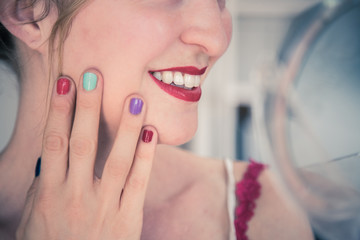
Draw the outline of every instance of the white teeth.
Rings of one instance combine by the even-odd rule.
[[[162,79],[162,74],[159,72],[154,72],[154,74],[153,74],[155,78],[156,78],[161,81]]]
[[[194,81],[194,85],[195,87],[199,87],[200,85],[201,79],[199,75],[196,75]]]
[[[164,71],[162,74],[162,81],[165,83],[169,84],[173,82],[173,73],[170,71]]]
[[[194,87],[195,83],[195,76],[193,75],[185,74],[184,77],[185,87],[191,88]]]
[[[152,75],[157,79],[167,84],[173,84],[173,85],[187,89],[190,89],[194,87],[200,87],[201,77],[200,75],[196,75],[184,74],[180,72],[165,71],[163,72],[152,72]]]
[[[174,77],[174,84],[177,85],[184,85],[184,79],[181,73],[179,72],[175,72]]]

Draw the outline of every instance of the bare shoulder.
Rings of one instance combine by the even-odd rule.
[[[313,239],[310,225],[305,214],[292,199],[288,196],[279,183],[276,177],[269,168],[266,168],[260,175],[258,180],[261,185],[261,194],[256,203],[255,213],[248,225],[248,231],[247,233],[250,239],[271,239],[286,240],[290,239],[295,240],[302,240]],[[242,179],[243,175],[247,168],[248,163],[234,163],[234,169],[235,179],[238,181]]]

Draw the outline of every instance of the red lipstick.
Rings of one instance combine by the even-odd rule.
[[[199,87],[195,87],[191,89],[185,89],[172,85],[164,83],[153,76],[152,74],[154,71],[150,71],[149,74],[151,77],[159,87],[167,93],[179,99],[190,102],[197,102],[200,100],[201,96],[201,88]],[[180,72],[184,74],[195,75],[200,75],[204,74],[207,68],[207,67],[200,69],[199,69],[195,67],[174,67],[176,68],[172,68],[157,70],[155,71],[157,72],[171,71],[174,72]]]
[[[195,68],[197,67],[190,66],[187,66],[183,67],[178,67],[170,68],[166,69],[156,70],[156,72],[162,72],[167,71],[180,72],[185,74],[194,75],[203,75],[205,72],[207,68],[208,67],[205,67],[201,69]]]

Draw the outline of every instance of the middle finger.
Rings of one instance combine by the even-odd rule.
[[[103,88],[103,80],[101,74],[95,70],[89,70],[83,74],[77,94],[75,117],[71,134],[70,142],[68,179],[72,184],[73,187],[79,187],[79,190],[86,186],[92,185],[94,176],[94,168],[98,139],[98,134]]]

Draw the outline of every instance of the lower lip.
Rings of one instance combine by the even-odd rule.
[[[190,102],[197,102],[200,100],[201,96],[201,89],[200,87],[196,87],[190,90],[184,89],[168,84],[162,82],[157,79],[150,73],[149,73],[152,78],[159,87],[166,92],[171,95],[179,99]]]

